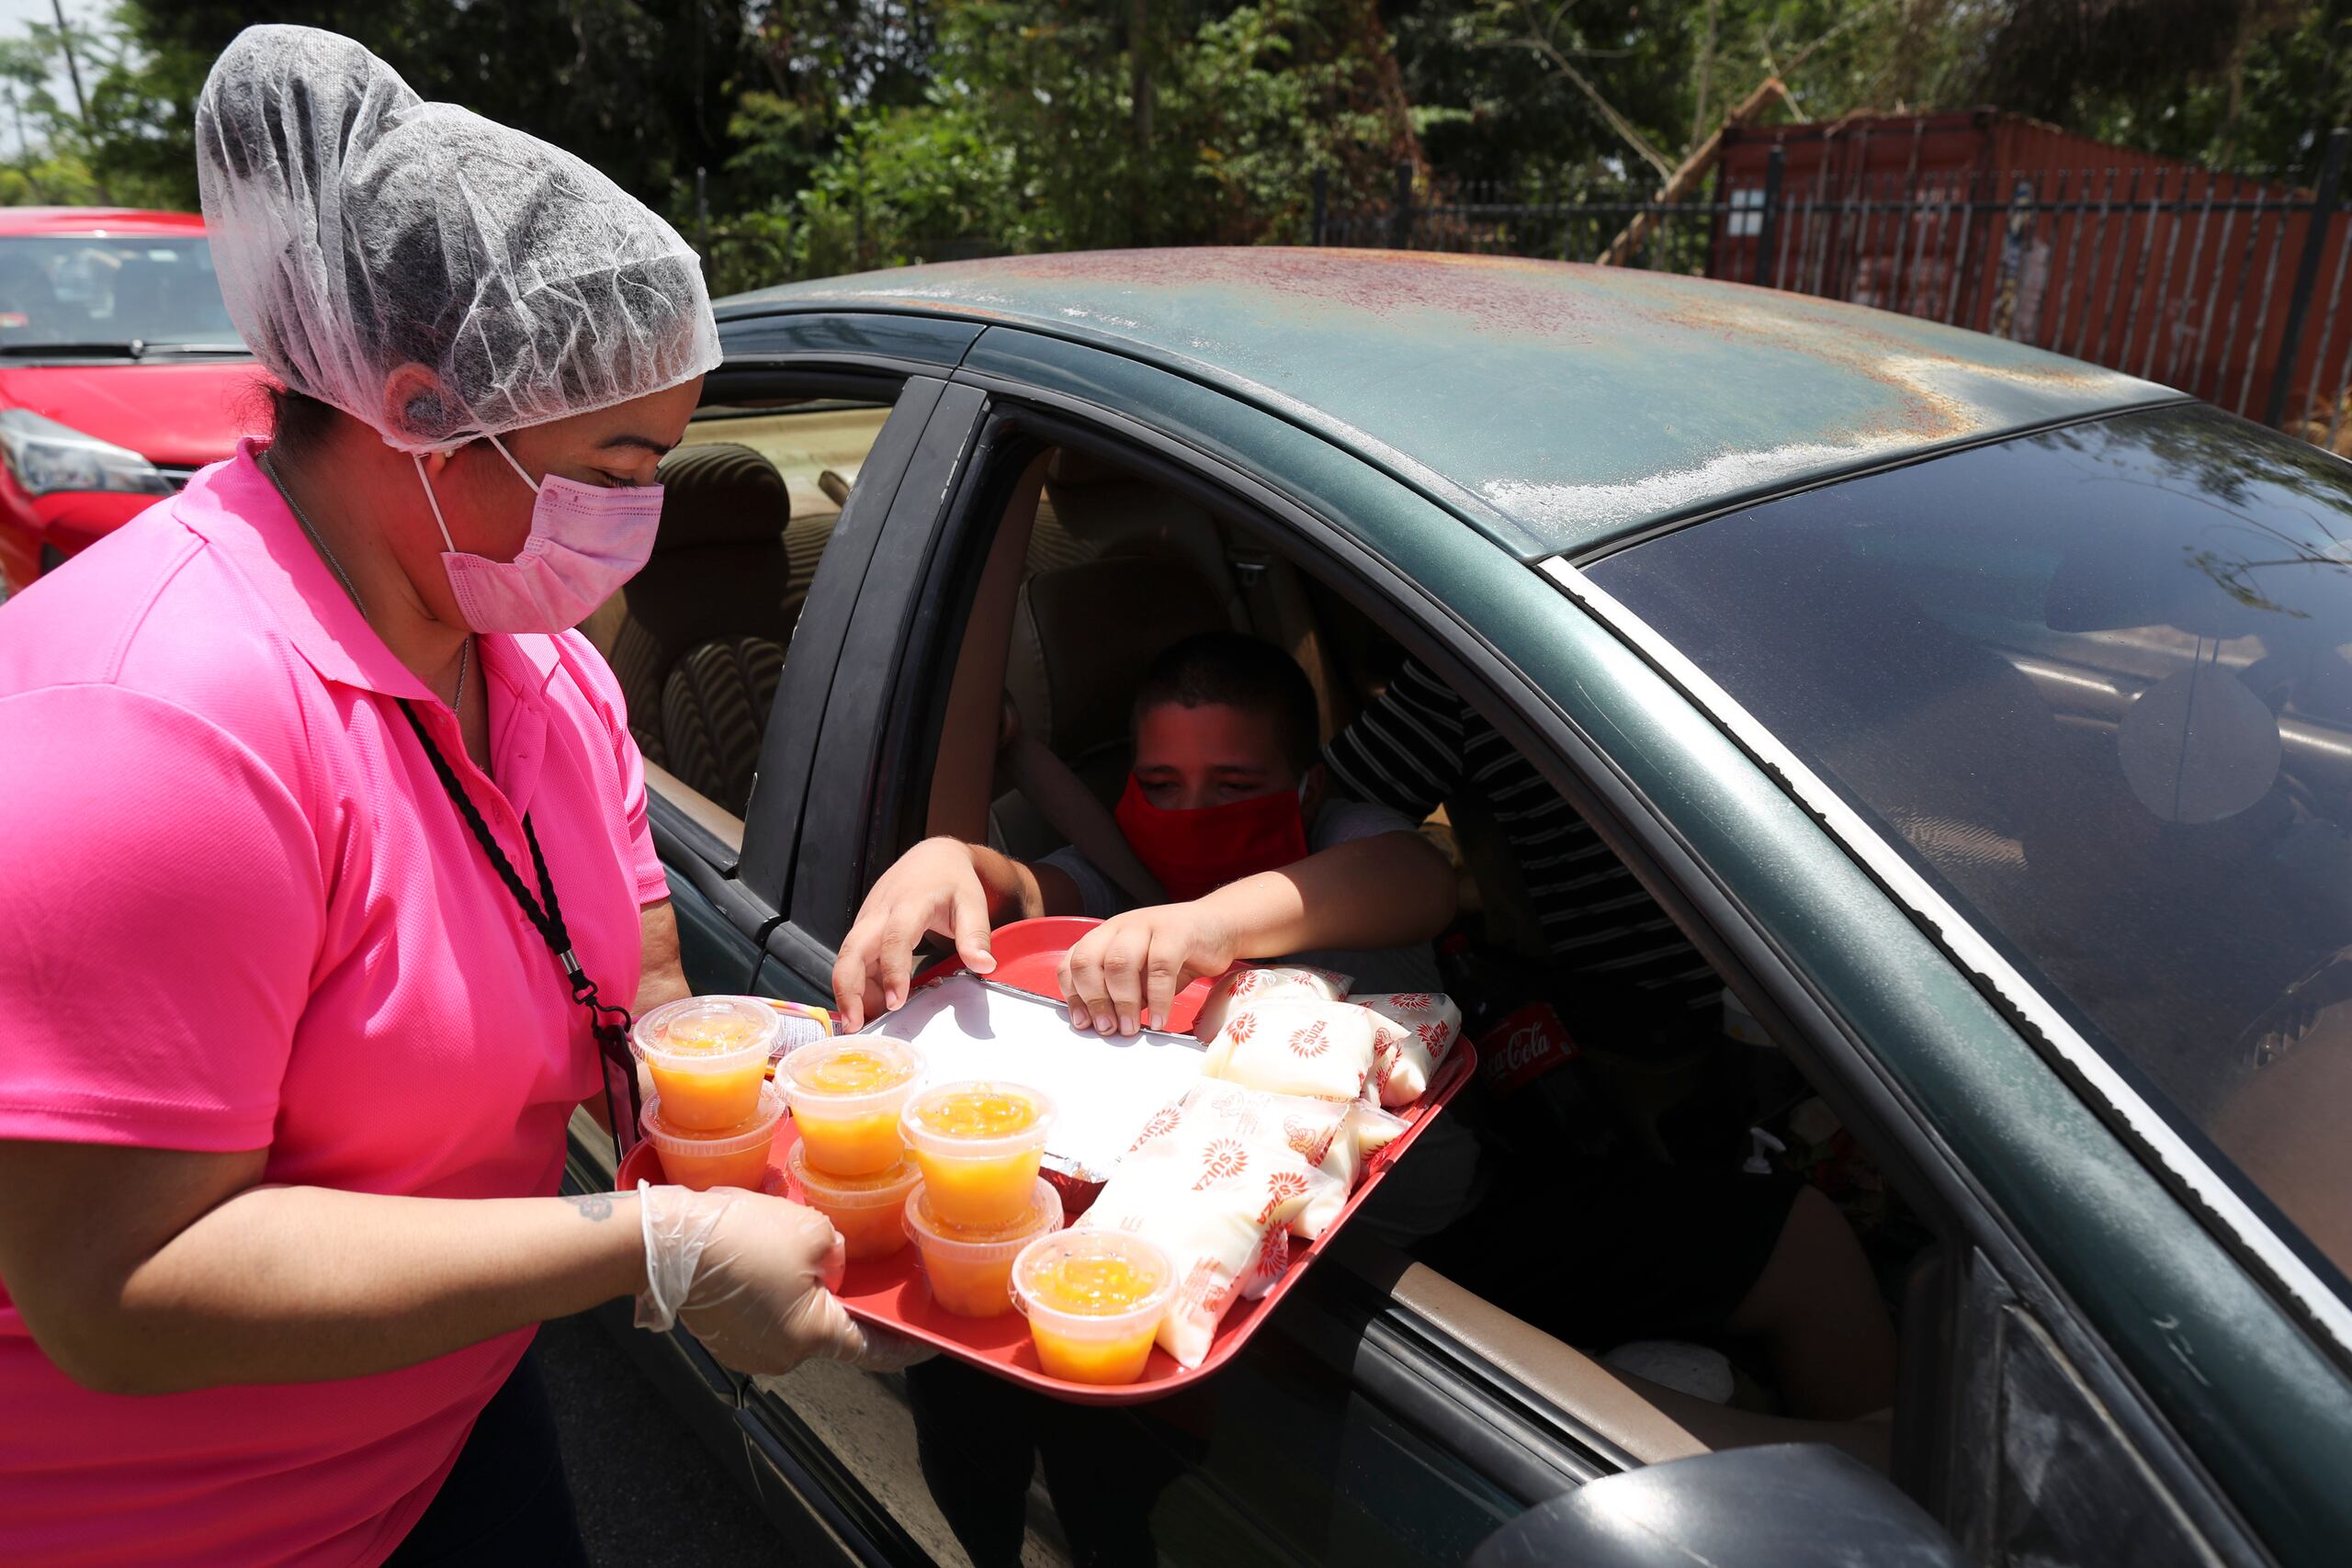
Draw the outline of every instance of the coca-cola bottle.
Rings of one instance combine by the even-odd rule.
[[[1478,1057],[1479,1089],[1492,1131],[1515,1156],[1536,1163],[1565,1151],[1585,1159],[1601,1159],[1616,1147],[1618,1134],[1611,1118],[1590,1089],[1580,1046],[1552,997],[1549,972],[1525,960],[1476,944],[1458,934],[1441,947],[1439,956],[1448,990],[1463,1011],[1464,1037],[1474,1043]]]

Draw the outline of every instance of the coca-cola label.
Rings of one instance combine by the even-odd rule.
[[[1538,1001],[1511,1013],[1487,1032],[1477,1043],[1480,1076],[1498,1096],[1506,1098],[1577,1056],[1580,1050],[1551,1005]]]

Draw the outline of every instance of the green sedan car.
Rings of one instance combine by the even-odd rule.
[[[2162,388],[2007,343],[1861,309],[1702,280],[1516,260],[1334,251],[1197,250],[953,263],[783,288],[720,303],[725,362],[664,478],[667,511],[652,562],[588,627],[619,671],[649,766],[649,806],[697,988],[824,1001],[835,951],[875,876],[929,833],[1047,852],[1064,818],[1000,746],[1003,711],[1104,801],[1125,773],[1128,695],[1160,649],[1205,628],[1250,630],[1295,653],[1336,735],[1408,672],[1443,690],[1573,809],[1574,866],[1534,863],[1466,784],[1425,826],[1455,854],[1464,904],[1451,961],[1492,977],[1489,1017],[1544,998],[1569,1022],[1588,1117],[1653,1168],[1795,1170],[1837,1199],[1871,1263],[1900,1343],[1892,1416],[1832,1424],[1795,1419],[1747,1347],[1708,1344],[1727,1389],[1670,1396],[1492,1287],[1526,1259],[1575,1252],[1607,1201],[1517,1165],[1482,1198],[1532,1215],[1486,1268],[1439,1267],[1410,1236],[1356,1235],[1318,1260],[1228,1365],[1176,1398],[1105,1411],[820,1365],[772,1381],[725,1372],[687,1337],[618,1333],[762,1502],[796,1562],[1294,1563],[1933,1562],[2160,1564],[2352,1562],[2352,466]],[[1544,919],[1590,888],[1633,913],[1601,931],[1628,951],[1565,971]],[[1670,947],[1690,957],[1682,982],[1578,1013],[1586,977]],[[608,1187],[613,1150],[582,1114],[569,1180]],[[1480,1139],[1505,1112],[1504,1077],[1446,1113]]]

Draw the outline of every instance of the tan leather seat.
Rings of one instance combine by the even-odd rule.
[[[1129,713],[1135,693],[1152,661],[1171,644],[1199,632],[1233,629],[1211,585],[1201,581],[1189,563],[1154,556],[1114,556],[1041,573],[1022,586],[1015,612],[1006,682],[1025,730],[1058,755],[1105,806],[1115,802],[1126,773],[1129,753]],[[1025,859],[1049,852],[1065,840],[1032,805],[1013,792],[996,801],[995,829],[1007,852]]]
[[[1009,685],[1026,728],[1078,771],[1106,801],[1114,798],[1126,764],[1131,701],[1151,662],[1171,644],[1200,632],[1232,629],[1212,589],[1182,562],[1148,556],[1119,556],[1041,574],[1023,585],[1016,609]]]
[[[741,725],[709,725],[710,703],[748,705],[761,724],[767,710],[748,689],[723,702],[714,696],[719,680],[744,678],[763,662],[730,650],[743,638],[758,638],[774,648],[778,664],[791,628],[783,610],[791,578],[786,536],[791,509],[783,477],[768,458],[744,446],[721,443],[682,446],[662,458],[657,476],[665,488],[662,523],[651,558],[624,591],[624,615],[613,633],[609,657],[626,698],[632,732],[645,755],[724,804],[741,808],[724,787],[712,789],[709,781],[747,775],[759,741],[756,727],[746,736]],[[708,643],[722,649],[705,659],[684,688],[705,707],[681,723],[712,748],[709,771],[701,778],[677,767],[672,755],[664,697],[684,660]],[[735,754],[748,739],[749,753]]]
[[[1175,491],[1086,454],[1066,448],[1053,453],[1028,549],[1029,570],[1037,574],[1110,556],[1147,556],[1186,562],[1216,596],[1233,628],[1250,632],[1291,653],[1309,676],[1327,733],[1353,716],[1356,705],[1326,647],[1306,581],[1290,562]]]
[[[1242,539],[1191,498],[1084,453],[1064,447],[1051,455],[1027,550],[1028,579],[1015,614],[1005,682],[1026,729],[1058,755],[1106,805],[1116,800],[1127,764],[1129,705],[1141,677],[1159,652],[1184,636],[1209,630],[1250,631],[1294,653],[1317,689],[1328,729],[1337,713],[1329,696],[1333,682],[1298,575],[1286,560]],[[997,801],[994,826],[1006,849],[1019,856],[1046,852],[1063,840],[1028,803],[1010,794]]]
[[[1190,499],[1089,455],[1063,447],[1048,459],[1044,493],[1028,545],[1029,571],[1039,574],[1109,556],[1146,556],[1188,562],[1197,581],[1208,586],[1236,628],[1246,628],[1233,578],[1226,560],[1220,527],[1209,513]]]
[[[784,646],[765,637],[741,637],[698,645],[677,662],[665,683],[662,716],[669,771],[702,795],[740,817],[748,804],[764,728],[781,679]]]

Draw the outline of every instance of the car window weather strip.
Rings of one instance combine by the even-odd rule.
[[[2107,1120],[2153,1159],[2227,1233],[2237,1251],[2287,1295],[2298,1315],[2332,1341],[2339,1355],[2352,1354],[2352,1311],[2143,1096],[1888,842],[1770,731],[1677,648],[1565,558],[1554,557],[1539,565],[1544,575],[1673,683],[1765,770],[1899,901],[1937,943],[2064,1065],[2079,1087],[2097,1098]]]

